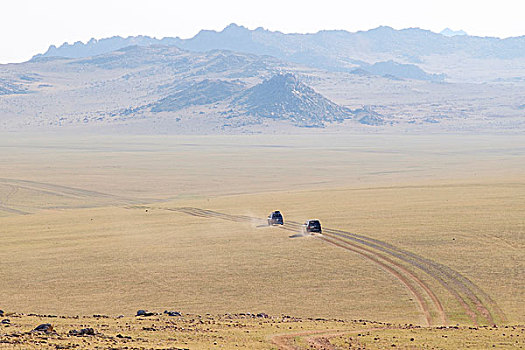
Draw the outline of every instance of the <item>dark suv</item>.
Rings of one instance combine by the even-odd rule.
[[[283,217],[280,211],[273,211],[268,217],[268,225],[277,225],[275,224],[283,225],[284,223]]]
[[[309,220],[302,225],[303,231],[305,233],[309,232],[310,233],[314,233],[312,232],[318,233],[322,233],[321,225],[319,221],[320,220]]]

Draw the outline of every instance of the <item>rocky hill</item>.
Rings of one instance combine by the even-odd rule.
[[[76,58],[49,58],[41,57],[23,64],[7,66],[6,78],[0,78],[1,93],[12,98],[0,100],[0,121],[6,129],[19,128],[34,128],[120,125],[124,128],[135,124],[140,129],[150,127],[158,121],[163,124],[164,131],[189,129],[193,132],[213,132],[226,126],[238,130],[248,125],[263,125],[270,119],[275,122],[283,121],[295,127],[318,126],[351,118],[351,110],[334,103],[300,80],[309,79],[318,72],[295,66],[271,57],[217,50],[201,53],[192,52],[169,46],[136,46],[122,48],[99,56]],[[20,93],[28,96],[15,98]]]
[[[352,116],[351,110],[347,108],[339,106],[321,95],[308,86],[301,82],[293,75],[289,73],[287,74],[279,74],[245,91],[233,100],[231,105],[235,110],[239,110],[246,115],[275,119],[285,119],[290,121],[299,126],[323,126],[325,122],[330,122],[341,121]]]

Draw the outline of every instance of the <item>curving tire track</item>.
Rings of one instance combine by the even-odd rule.
[[[358,249],[352,247],[345,244],[345,242],[342,243],[330,240],[323,237],[319,237],[323,240],[331,244],[344,249],[351,251],[360,255],[372,261],[377,264],[383,269],[398,279],[410,292],[414,296],[417,303],[419,307],[422,311],[424,315],[426,324],[429,327],[432,323],[432,316],[430,312],[429,308],[424,298],[415,287],[407,277],[402,273],[393,267],[383,262],[376,256],[372,254],[368,254]]]
[[[415,295],[414,287],[411,282],[415,283],[418,287],[422,289],[431,300],[439,319],[438,324],[447,324],[448,322],[444,309],[441,302],[432,290],[419,278],[411,271],[399,263],[390,258],[372,250],[365,246],[360,246],[353,244],[338,237],[330,237],[340,243],[338,244],[334,243],[324,235],[317,236],[321,239],[345,249],[358,253],[375,262],[392,273],[391,269],[394,268],[395,276],[399,269],[402,274],[400,277],[396,276],[419,300],[418,302],[421,306],[421,309],[425,312],[428,324],[436,323],[431,321],[426,310],[429,310],[425,305],[424,299],[421,294]],[[286,224],[298,230],[301,229],[301,225],[296,222],[291,222]],[[472,312],[470,316],[474,316]],[[404,277],[405,275],[408,279]]]
[[[326,229],[323,235],[335,235],[367,246],[392,256],[420,270],[440,283],[444,289],[448,291],[461,305],[466,313],[474,324],[483,323],[494,324],[496,321],[503,322],[505,317],[502,311],[490,297],[471,281],[457,272],[446,266],[415,254],[411,252],[398,248],[388,243],[367,237],[340,230]]]
[[[12,197],[14,195],[18,192],[19,188],[20,187],[16,186],[7,184],[4,186],[6,186],[10,189],[9,192],[5,195],[3,199],[0,199],[0,211],[2,211],[14,214],[23,215],[27,214],[29,213],[7,206],[7,205],[9,201]]]
[[[483,291],[471,281],[457,272],[444,265],[379,240],[345,231],[325,228],[322,235],[316,236],[324,241],[359,254],[374,262],[393,275],[415,296],[428,324],[447,324],[446,314],[441,302],[430,286],[417,276],[414,271],[418,270],[439,283],[461,306],[473,324],[492,324],[505,321],[505,316],[490,296]],[[205,218],[215,218],[237,222],[265,223],[265,219],[241,215],[231,215],[204,209],[189,207],[180,207],[178,208],[157,208]],[[299,222],[287,221],[285,225],[279,227],[288,231],[296,232],[302,227]],[[437,321],[429,309],[429,303],[437,315]]]
[[[476,326],[479,323],[485,323],[492,324],[496,323],[496,318],[501,322],[505,321],[505,317],[502,311],[492,299],[476,285],[465,277],[448,267],[394,246],[388,243],[367,237],[340,230],[330,229],[323,229],[323,236],[337,237],[357,243],[361,246],[365,246],[386,254],[422,271],[440,283],[444,289],[454,297],[462,307],[465,313]],[[299,229],[300,224],[296,222],[289,222],[287,223]]]

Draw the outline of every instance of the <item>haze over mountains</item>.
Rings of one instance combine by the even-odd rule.
[[[45,53],[36,55],[33,59],[44,57],[59,57],[76,58],[93,56],[106,53],[132,45],[145,46],[155,45],[174,46],[192,51],[203,52],[216,49],[272,56],[284,60],[312,67],[340,71],[349,71],[359,67],[365,69],[375,63],[392,59],[399,63],[410,63],[419,64],[424,63],[423,57],[435,55],[443,56],[461,55],[467,58],[500,58],[504,59],[525,58],[525,36],[505,39],[467,36],[464,31],[453,31],[447,28],[440,34],[416,28],[397,30],[385,26],[366,31],[353,33],[345,31],[322,31],[311,34],[286,34],[270,31],[260,28],[253,30],[235,24],[231,24],[221,31],[203,30],[191,39],[169,38],[157,39],[145,36],[123,38],[115,37],[98,40],[92,39],[85,44],[81,42],[71,44],[65,43],[59,47],[51,46]],[[391,70],[402,75],[404,70],[398,67]]]
[[[308,127],[348,130],[367,128],[426,130],[520,130],[524,127],[525,37],[503,39],[474,37],[449,30],[439,34],[419,29],[395,30],[386,26],[364,32],[324,31],[312,34],[284,34],[259,28],[252,30],[233,24],[219,32],[204,30],[191,39],[168,38],[156,39],[144,36],[123,38],[117,37],[51,47],[28,62],[0,66],[0,130],[9,130],[74,127],[128,131],[182,133],[270,132]]]

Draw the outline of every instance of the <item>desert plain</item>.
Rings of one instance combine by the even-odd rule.
[[[465,348],[524,348],[525,304],[525,138],[519,134],[337,134],[309,131],[296,135],[152,136],[96,135],[71,136],[10,133],[0,135],[0,306],[9,322],[0,325],[0,348],[231,348],[289,349],[304,348]],[[306,219],[319,219],[323,226],[323,235],[302,235],[300,226]],[[273,209],[282,211],[286,225],[268,227],[265,218]],[[70,337],[69,330],[90,326],[96,330],[97,336]],[[40,323],[52,323],[55,330],[49,334],[30,333]],[[139,308],[154,313],[147,317],[134,317]],[[181,316],[168,317],[163,310],[176,310]]]

